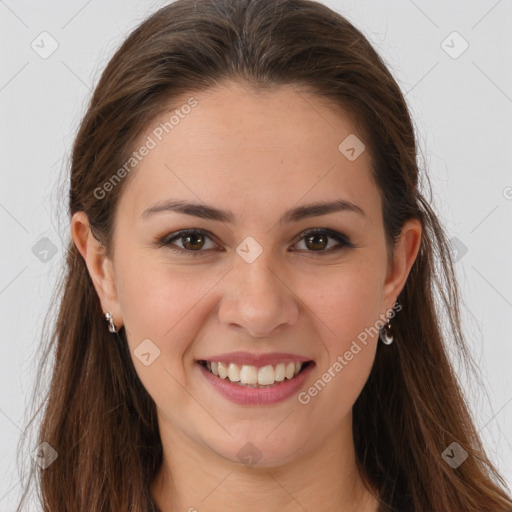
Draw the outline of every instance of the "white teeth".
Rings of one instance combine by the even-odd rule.
[[[271,365],[267,365],[259,368],[252,365],[239,365],[235,363],[231,363],[213,362],[207,361],[206,366],[209,371],[222,379],[227,379],[234,383],[239,383],[239,385],[245,385],[253,387],[272,385],[277,382],[281,382],[287,379],[292,379],[301,371],[303,364],[302,362],[279,363],[275,366]]]
[[[287,379],[289,379],[293,378],[295,371],[295,363],[291,363],[293,362],[286,364],[286,370],[285,375]]]
[[[219,377],[223,379],[227,377],[228,375],[228,370],[223,364],[219,362],[218,365],[218,369]]]
[[[233,382],[237,382],[240,381],[240,370],[239,366],[233,363],[230,363],[228,369],[228,376],[229,380]]]
[[[257,384],[258,378],[258,371],[255,366],[247,365],[243,365],[240,371],[240,375],[241,379],[240,380],[241,384]]]
[[[260,368],[258,372],[257,380],[259,385],[267,385],[274,384],[275,378],[275,371],[272,365],[268,365]]]
[[[284,381],[285,377],[286,366],[284,363],[280,363],[276,365],[275,372],[275,381]]]

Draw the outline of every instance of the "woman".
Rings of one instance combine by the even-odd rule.
[[[69,204],[71,237],[57,325],[44,359],[55,346],[56,356],[49,399],[40,431],[40,486],[45,510],[143,511],[294,510],[335,511],[510,511],[512,503],[502,479],[484,451],[448,357],[440,318],[443,306],[448,308],[451,333],[462,354],[469,358],[460,327],[457,286],[444,230],[420,190],[414,133],[406,104],[397,84],[367,39],[343,17],[321,4],[304,0],[178,0],[155,13],[132,33],[110,61],[94,93],[73,147]]]

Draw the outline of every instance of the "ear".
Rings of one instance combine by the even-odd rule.
[[[387,309],[391,309],[396,302],[398,296],[404,287],[411,268],[415,261],[421,245],[422,231],[422,227],[421,222],[417,219],[409,219],[404,225],[398,239],[394,249],[393,260],[388,266],[387,274],[384,286],[383,295],[383,300],[386,305],[389,305]]]
[[[112,261],[106,255],[106,249],[94,236],[91,231],[87,215],[82,211],[74,213],[71,222],[71,235],[78,250],[86,262],[87,267],[100,301],[103,313],[111,312],[116,328],[119,329],[122,324],[122,315],[117,292],[114,266]]]

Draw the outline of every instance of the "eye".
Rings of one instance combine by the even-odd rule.
[[[314,249],[306,252],[329,253],[340,250],[345,247],[350,248],[355,247],[355,245],[351,243],[350,239],[345,235],[336,231],[326,228],[315,228],[303,233],[300,241],[304,240],[305,246]],[[339,243],[333,247],[331,246],[328,250],[324,250],[329,245],[328,241],[329,237]]]
[[[204,240],[212,238],[206,234],[206,231],[197,229],[193,229],[189,230],[183,230],[176,233],[171,238],[165,237],[157,242],[162,246],[166,246],[174,252],[179,253],[188,253],[193,256],[199,255],[204,245]],[[177,240],[183,241],[183,247],[176,246],[173,242]],[[213,249],[218,248],[217,244],[213,243]]]
[[[192,256],[199,256],[203,251],[202,250],[205,246],[205,239],[210,239],[212,242],[210,249],[220,248],[218,244],[214,242],[208,232],[200,229],[189,229],[180,231],[157,241],[157,245],[167,247],[172,251],[181,254],[187,253]],[[355,246],[346,235],[327,228],[315,228],[302,233],[299,242],[304,241],[306,248],[313,248],[313,250],[306,249],[305,252],[324,253],[329,253],[340,250],[344,248],[353,248]],[[335,240],[338,243],[326,250],[329,239]],[[182,247],[176,245],[175,240],[181,241]]]

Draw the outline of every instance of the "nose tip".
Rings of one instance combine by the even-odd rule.
[[[256,340],[265,341],[271,340],[271,339],[276,337],[277,333],[285,324],[285,322],[282,322],[278,325],[265,330],[263,329],[257,329],[251,326],[256,324],[260,324],[265,321],[265,319],[259,320],[254,318],[250,319],[246,318],[245,320],[238,323],[234,322],[231,323],[231,326],[237,330],[241,331],[245,331],[247,335]],[[265,317],[264,313],[261,317]]]
[[[298,318],[298,308],[293,293],[290,288],[269,263],[270,252],[264,251],[250,264],[241,258],[233,272],[224,283],[228,291],[221,303],[218,314],[220,321],[224,324],[241,331],[242,329],[255,340],[267,340],[274,338],[287,326],[294,325]]]

